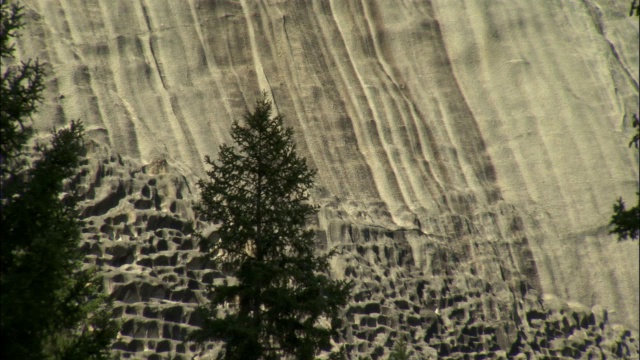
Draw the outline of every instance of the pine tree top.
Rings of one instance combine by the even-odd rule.
[[[317,212],[317,208],[309,203],[309,189],[313,186],[315,173],[297,153],[292,129],[285,126],[281,115],[272,116],[271,102],[264,96],[257,101],[254,111],[246,113],[243,123],[235,121],[231,129],[234,146],[221,145],[217,162],[206,156],[205,162],[212,167],[207,173],[208,179],[199,181],[202,199],[194,208],[205,220],[220,223],[218,240],[210,243],[201,237],[205,249],[216,265],[236,278],[238,283],[212,286],[209,295],[210,305],[201,308],[207,318],[201,330],[194,333],[191,338],[197,341],[217,340],[226,342],[225,359],[275,359],[287,354],[302,359],[312,359],[318,349],[328,347],[330,336],[334,333],[339,309],[346,304],[351,285],[344,282],[331,280],[327,275],[331,253],[319,255],[315,253],[315,232],[307,227],[307,220]],[[222,318],[218,318],[218,306],[229,304],[234,311]],[[318,325],[321,318],[331,319],[331,328]]]

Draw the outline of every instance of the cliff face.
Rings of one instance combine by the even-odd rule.
[[[115,351],[140,357],[153,353],[176,355],[195,351],[179,343],[186,330],[200,321],[190,314],[201,297],[202,284],[222,279],[222,274],[210,269],[188,235],[196,224],[190,206],[198,198],[193,181],[204,173],[202,157],[216,154],[219,145],[229,141],[229,124],[252,107],[261,90],[266,90],[295,133],[300,151],[319,172],[314,200],[322,208],[313,225],[319,232],[319,248],[339,248],[330,270],[335,277],[356,280],[354,298],[345,315],[346,325],[337,341],[349,343],[351,352],[382,356],[397,336],[410,335],[413,350],[422,357],[470,352],[491,354],[530,353],[582,356],[597,351],[614,354],[621,347],[638,354],[639,258],[637,242],[616,242],[607,229],[613,202],[620,195],[630,202],[638,185],[638,155],[626,146],[631,136],[631,115],[638,112],[638,20],[628,17],[627,1],[566,1],[562,2],[433,0],[429,1],[106,1],[36,0],[26,2],[26,26],[18,43],[18,58],[37,57],[46,62],[49,78],[44,102],[34,122],[42,134],[75,118],[84,121],[91,150],[82,172],[74,181],[82,190],[88,261],[101,265],[126,323]]]

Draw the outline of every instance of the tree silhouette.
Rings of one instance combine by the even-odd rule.
[[[410,356],[407,344],[405,340],[403,339],[399,339],[395,344],[388,358],[388,360],[409,360]]]
[[[82,255],[78,248],[81,239],[80,224],[72,196],[61,199],[64,180],[76,172],[82,150],[82,124],[74,121],[69,128],[53,132],[53,139],[50,145],[37,144],[32,151],[26,145],[33,133],[27,121],[35,111],[44,87],[44,73],[39,62],[28,61],[15,66],[6,66],[3,61],[0,103],[0,198],[2,225],[0,240],[1,355],[3,359],[104,359],[109,357],[109,345],[117,333],[116,323],[110,318],[109,303],[101,290],[101,279],[90,269],[82,269]],[[13,58],[14,48],[10,40],[21,26],[21,7],[15,4],[10,6],[3,2],[0,5],[0,57],[5,61]]]
[[[271,104],[265,94],[256,103],[254,112],[245,114],[243,126],[235,121],[230,132],[236,147],[224,145],[220,147],[218,163],[206,157],[205,162],[212,167],[207,173],[208,181],[201,180],[198,184],[202,192],[202,199],[195,209],[205,220],[220,223],[219,240],[209,243],[205,238],[200,239],[210,257],[219,268],[232,274],[237,282],[211,286],[209,293],[210,304],[201,308],[205,318],[202,328],[191,335],[191,339],[201,343],[210,340],[225,341],[225,359],[278,359],[291,355],[298,359],[312,359],[318,349],[330,347],[330,337],[338,323],[338,311],[346,304],[350,287],[346,282],[332,280],[325,274],[329,267],[328,260],[334,254],[315,255],[314,231],[306,227],[307,219],[318,211],[309,202],[308,190],[312,187],[315,173],[296,152],[292,129],[284,126],[282,116],[271,117]],[[231,310],[222,314],[218,311],[223,304],[229,305]],[[328,325],[319,325],[323,318]]]
[[[614,213],[609,224],[613,228],[610,232],[618,235],[618,241],[629,239],[636,240],[640,239],[640,192],[636,192],[638,204],[630,209],[627,210],[624,202],[621,197],[617,201],[613,206]],[[630,142],[629,147],[634,147],[638,150],[640,143],[640,117],[635,113],[633,126],[637,129],[636,133]]]

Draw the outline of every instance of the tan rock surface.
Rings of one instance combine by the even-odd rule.
[[[64,1],[35,0],[26,2],[27,26],[18,42],[19,57],[38,57],[48,63],[49,78],[45,100],[34,123],[43,132],[78,118],[84,121],[95,147],[77,183],[85,187],[83,211],[88,221],[86,248],[93,262],[103,265],[124,318],[134,320],[124,329],[117,350],[127,354],[190,353],[188,348],[178,348],[182,330],[197,323],[189,315],[200,298],[201,284],[223,276],[206,267],[188,236],[193,226],[194,179],[203,174],[203,155],[215,155],[220,144],[227,141],[231,119],[238,119],[264,88],[295,130],[300,150],[318,170],[318,190],[314,197],[322,209],[316,222],[321,246],[345,250],[333,261],[332,274],[359,280],[340,341],[346,340],[361,354],[387,355],[394,336],[410,333],[414,350],[425,358],[433,349],[454,354],[467,351],[507,354],[514,348],[535,353],[580,356],[629,343],[629,336],[637,338],[639,309],[639,255],[637,242],[616,242],[606,228],[616,196],[631,200],[638,185],[638,154],[625,147],[632,133],[629,118],[638,111],[638,20],[628,17],[628,3],[619,1],[509,2],[445,0],[423,2],[399,1]],[[604,320],[589,320],[590,309],[551,309],[544,299],[604,309]],[[607,338],[606,346],[587,345],[596,335]],[[440,306],[444,326],[437,325],[434,306]],[[607,322],[623,324],[618,332]]]

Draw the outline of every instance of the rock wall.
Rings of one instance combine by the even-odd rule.
[[[136,358],[165,358],[200,353],[181,339],[200,320],[191,313],[202,297],[203,284],[224,279],[199,253],[190,233],[197,227],[216,232],[195,220],[190,206],[198,199],[193,181],[203,174],[203,155],[215,155],[219,144],[230,141],[228,133],[232,119],[239,119],[264,88],[295,131],[300,152],[319,170],[314,200],[322,209],[312,225],[317,231],[319,249],[335,248],[342,252],[332,262],[333,277],[355,279],[356,286],[338,343],[348,343],[349,353],[385,357],[397,337],[407,337],[418,359],[438,354],[441,358],[536,356],[638,356],[639,258],[637,242],[618,242],[606,232],[613,202],[619,195],[631,200],[638,185],[638,154],[625,147],[631,135],[630,116],[638,111],[638,18],[628,18],[627,2],[435,1],[90,1],[26,1],[26,26],[17,45],[19,58],[37,57],[46,62],[49,75],[44,102],[33,122],[42,134],[75,118],[85,122],[90,148],[81,174],[70,182],[80,187],[85,228],[87,261],[101,266],[125,324],[113,351]],[[212,356],[220,347],[213,343],[201,356]]]

